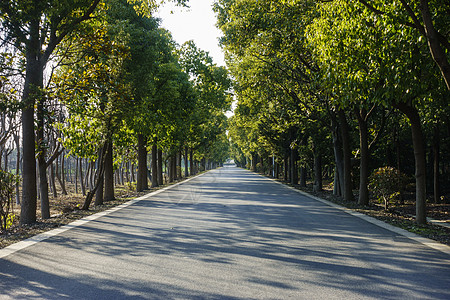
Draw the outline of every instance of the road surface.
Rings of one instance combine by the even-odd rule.
[[[433,249],[296,192],[278,183],[245,170],[234,167],[226,167],[212,171],[128,206],[34,244],[0,259],[0,299],[372,299],[450,299],[450,255]]]

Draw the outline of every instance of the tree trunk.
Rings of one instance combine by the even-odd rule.
[[[111,140],[106,143],[106,145],[107,149],[105,155],[104,177],[104,201],[111,201],[115,199],[114,190],[114,178],[113,157],[113,145]]]
[[[53,196],[55,198],[57,198],[58,195],[57,195],[55,175],[55,168],[53,163],[51,163],[50,166],[50,174],[51,184]]]
[[[14,138],[16,146],[17,153],[16,162],[16,175],[17,175],[21,174],[20,169],[20,159],[21,161],[20,149],[19,134],[15,134],[14,132]],[[16,204],[19,205],[21,204],[20,197],[19,189],[20,183],[18,182],[16,182],[15,186],[16,196]]]
[[[358,121],[360,138],[360,179],[359,194],[358,203],[361,205],[369,205],[368,177],[369,178],[369,156],[368,134],[367,121],[366,119],[367,115],[364,109],[356,113]]]
[[[36,222],[37,194],[36,185],[37,178],[36,173],[35,148],[36,149],[35,141],[34,122],[34,107],[37,97],[36,90],[42,88],[43,84],[43,67],[39,60],[40,52],[39,29],[39,16],[36,19],[31,21],[29,30],[30,34],[29,40],[26,46],[26,71],[23,95],[22,100],[24,104],[22,111],[22,135],[23,157],[22,188],[22,198],[20,220],[20,224],[30,224]]]
[[[354,199],[352,189],[352,185],[351,168],[352,170],[351,161],[351,153],[350,136],[349,129],[345,114],[343,110],[338,110],[338,117],[339,117],[342,140],[342,145],[344,164],[344,174],[343,178],[344,184],[343,195],[345,201],[353,201]]]
[[[339,126],[336,116],[332,112],[331,117],[331,121],[333,141],[333,148],[335,160],[334,182],[334,186],[333,193],[334,195],[342,197],[344,188],[343,176],[344,172],[344,160],[343,155],[341,138]]]
[[[173,156],[169,156],[168,161],[168,166],[169,178],[169,182],[173,182],[174,180],[174,174],[173,169],[174,161]]]
[[[106,145],[104,145],[99,152],[99,157],[103,158],[101,159],[103,160],[99,160],[98,168],[96,173],[95,176],[95,182],[92,189],[88,192],[86,198],[82,207],[82,210],[88,210],[91,203],[94,195],[99,195],[103,196],[103,190],[102,192],[98,192],[98,190],[103,183],[104,179],[104,160],[106,149]],[[97,203],[97,198],[96,201]]]
[[[79,166],[79,159],[77,156],[75,166],[75,193],[78,194],[78,182]]]
[[[63,195],[67,195],[66,187],[65,183],[66,183],[65,161],[64,150],[61,154],[61,177],[60,184],[62,189],[62,193]],[[57,170],[56,174],[58,177],[59,172],[58,171],[58,167]],[[70,169],[70,165],[69,163],[69,167]]]
[[[159,186],[158,181],[158,158],[157,151],[158,153],[157,147],[156,140],[155,140],[152,145],[152,149],[151,153],[152,157],[152,165],[151,163],[152,169],[152,178],[151,183],[152,181],[151,187],[154,188],[158,187]]]
[[[182,178],[182,167],[181,169],[182,161],[182,155],[181,150],[177,152],[177,178],[180,179]]]
[[[322,154],[318,146],[314,143],[314,149],[313,147],[314,153],[314,182],[313,189],[315,192],[322,191],[323,186],[322,183]]]
[[[411,124],[412,136],[414,152],[415,162],[416,193],[416,222],[419,224],[426,224],[426,168],[425,147],[420,117],[416,108],[404,103],[401,103],[396,106],[409,118]]]
[[[195,175],[194,164],[193,155],[193,151],[194,150],[190,149],[190,154],[189,152],[190,159],[189,157],[190,167],[190,174],[191,176]]]
[[[297,161],[298,153],[297,149],[293,148],[291,148],[290,151],[290,165],[291,177],[290,175],[291,180],[291,184],[298,184],[299,179],[298,176],[298,170]]]
[[[420,9],[422,14],[422,18],[424,23],[424,27],[430,51],[434,60],[438,66],[440,70],[446,84],[448,90],[450,90],[450,64],[446,54],[446,50],[442,47],[439,35],[434,26],[432,13],[430,11],[428,3],[428,0],[420,0]],[[444,35],[440,38],[446,38]],[[448,40],[445,41],[448,43]]]
[[[160,185],[160,186],[164,184],[163,175],[163,156],[162,151],[163,150],[159,149],[157,151],[158,156],[157,159],[157,166],[158,170],[157,171],[158,185]]]
[[[288,155],[285,155],[284,162],[284,181],[288,182],[289,166],[289,162]]]
[[[256,163],[257,159],[257,155],[256,153],[252,153],[251,169],[251,171],[256,172],[256,167],[257,161]]]
[[[143,135],[142,134],[138,134],[138,166],[137,179],[136,190],[139,192],[143,191],[145,187],[145,185],[144,181],[147,181],[147,156],[146,145],[146,141]]]
[[[94,206],[103,205],[104,197],[104,163],[106,152],[107,145],[105,144],[104,144],[99,151],[99,153],[97,163],[96,177],[100,177],[98,179],[94,181],[93,188],[94,190],[96,187],[95,200]]]
[[[65,182],[63,181],[64,177],[64,173],[62,170],[62,179],[58,170],[59,170],[58,164],[58,160],[56,160],[56,167],[55,177],[54,176],[53,179],[53,183],[55,183],[55,178],[56,177],[61,188],[62,192],[63,195],[67,195],[67,191],[65,186]]]
[[[186,146],[184,150],[186,151],[184,151],[184,155],[185,161],[184,159],[185,173],[185,177],[189,177],[189,169],[188,165],[189,167],[188,158],[188,147]]]
[[[434,127],[433,146],[433,182],[434,180],[433,189],[434,203],[440,203],[440,175],[439,171],[440,155],[440,140],[439,123],[436,123]]]
[[[83,170],[82,163],[83,159],[81,158],[80,157],[79,166],[79,171],[80,183],[83,196],[87,195],[86,194],[84,181],[83,174]]]

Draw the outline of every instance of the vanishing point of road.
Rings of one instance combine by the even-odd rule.
[[[188,181],[140,198],[112,211],[91,217],[50,233],[40,242],[22,242],[21,247],[2,249],[0,254],[0,299],[450,299],[450,256],[448,251],[439,251],[424,244],[350,214],[340,209],[302,194],[264,177],[236,167],[225,167],[202,174]]]

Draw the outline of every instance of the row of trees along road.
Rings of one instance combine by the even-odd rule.
[[[166,173],[168,182],[182,177],[182,160],[186,176],[194,174],[200,169],[211,168],[223,162],[228,156],[228,140],[225,133],[227,120],[224,113],[230,109],[231,99],[229,92],[231,82],[225,68],[216,66],[206,52],[198,49],[192,41],[180,46],[173,41],[169,32],[159,26],[159,21],[150,15],[160,2],[133,0],[32,1],[4,0],[0,5],[1,34],[0,87],[0,118],[2,129],[0,135],[0,155],[5,161],[0,169],[21,175],[22,181],[15,187],[22,190],[22,198],[18,197],[21,207],[20,224],[27,224],[36,222],[38,192],[40,197],[42,218],[50,218],[49,195],[49,178],[54,193],[55,176],[63,187],[66,176],[73,175],[80,181],[82,190],[88,189],[82,209],[89,209],[93,199],[96,206],[114,198],[114,183],[123,182],[124,172],[136,178],[136,191],[147,190],[150,176],[152,188],[162,184]],[[16,153],[16,168],[8,170],[8,157]],[[134,161],[137,161],[137,172],[134,172]],[[75,165],[75,169],[63,169]],[[185,1],[179,0],[178,4],[183,5]]]
[[[238,164],[280,175],[296,184],[305,185],[308,174],[312,174],[315,190],[322,189],[322,176],[334,176],[334,193],[349,201],[354,201],[353,188],[359,185],[358,202],[363,205],[369,204],[369,177],[372,171],[387,164],[415,177],[416,219],[418,223],[426,223],[426,177],[434,179],[433,190],[435,202],[440,201],[442,194],[440,183],[449,186],[449,155],[450,137],[448,69],[450,57],[450,7],[447,1],[373,1],[351,0],[312,1],[296,0],[283,1],[253,0],[219,0],[215,6],[223,36],[221,41],[226,51],[227,63],[236,82],[235,89],[238,102],[234,117],[230,121],[230,133],[234,158]]]

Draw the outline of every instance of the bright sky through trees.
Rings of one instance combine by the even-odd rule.
[[[190,8],[181,8],[170,2],[163,5],[155,15],[162,19],[162,26],[171,32],[175,41],[180,45],[189,40],[193,40],[198,47],[203,50],[208,52],[218,66],[225,66],[223,53],[218,44],[218,39],[221,34],[219,30],[215,27],[216,19],[212,7],[213,1],[209,0],[191,0],[189,3]]]

